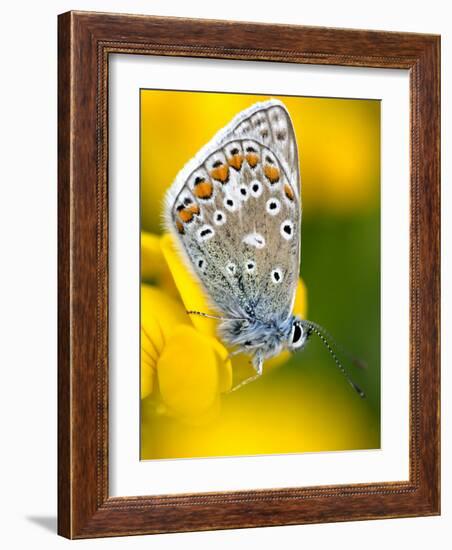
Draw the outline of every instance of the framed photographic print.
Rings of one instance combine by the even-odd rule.
[[[439,514],[439,36],[80,12],[68,12],[59,17],[59,534],[75,538],[307,523]]]

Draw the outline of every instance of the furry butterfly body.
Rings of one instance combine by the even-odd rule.
[[[260,374],[265,359],[278,354],[285,347],[301,347],[309,334],[301,320],[291,315],[299,273],[300,253],[301,196],[297,146],[292,123],[288,112],[280,101],[271,100],[256,104],[240,113],[203,148],[181,171],[167,194],[165,209],[165,222],[168,230],[172,232],[188,264],[204,287],[212,304],[220,312],[219,334],[226,343],[252,356],[255,369]]]

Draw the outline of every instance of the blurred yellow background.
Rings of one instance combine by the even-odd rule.
[[[299,306],[309,319],[319,322],[345,346],[364,359],[370,365],[363,371],[346,364],[348,371],[367,393],[367,399],[361,400],[351,389],[320,342],[309,342],[307,349],[291,357],[285,355],[276,368],[269,368],[262,378],[231,394],[221,391],[222,372],[210,369],[205,375],[209,388],[201,381],[204,375],[192,365],[170,351],[171,335],[157,336],[156,328],[142,333],[142,362],[141,459],[261,454],[378,448],[380,444],[380,309],[380,102],[373,100],[362,100],[273,96],[284,102],[294,123],[299,150],[303,204],[302,247],[302,276],[306,285]],[[161,307],[174,308],[174,320],[166,325],[182,324],[185,301],[182,290],[188,283],[178,284],[179,265],[175,270],[161,226],[163,197],[178,172],[190,158],[240,111],[270,96],[237,94],[141,90],[141,210],[142,236],[142,325],[161,328]],[[210,405],[198,415],[184,416],[174,403],[198,410],[201,402]],[[180,329],[179,342],[193,330],[200,331],[196,325]]]
[[[284,102],[291,116],[295,129],[299,150],[304,208],[303,215],[310,214],[318,209],[347,212],[374,206],[379,199],[380,103],[374,100],[351,100],[278,96],[272,96]],[[184,164],[240,111],[259,101],[264,101],[271,96],[236,94],[141,90],[141,177],[142,229],[159,233],[161,229],[160,210],[164,194]]]

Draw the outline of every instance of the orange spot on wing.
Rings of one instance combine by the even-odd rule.
[[[195,215],[199,215],[200,211],[200,208],[198,204],[194,203],[189,203],[186,207],[182,207],[182,206],[177,209],[177,213],[180,219],[183,223],[190,223]]]
[[[280,172],[278,168],[269,164],[265,164],[264,169],[264,173],[267,178],[270,182],[272,184],[273,184],[279,181],[280,176]]]
[[[253,153],[250,153],[246,155],[246,159],[248,164],[251,168],[253,168],[257,165],[259,161],[259,157],[257,154]]]
[[[215,179],[219,181],[224,184],[228,181],[229,177],[229,169],[227,165],[226,164],[222,164],[222,165],[216,167],[211,170],[210,175]]]
[[[292,187],[288,184],[286,183],[284,186],[284,192],[287,198],[291,201],[295,200],[294,199],[294,193]]]
[[[178,211],[178,213],[180,220],[185,223],[191,222],[195,214],[189,209],[182,209]]]
[[[213,190],[213,186],[211,182],[203,180],[195,185],[194,189],[194,193],[197,198],[204,199],[208,199],[212,196]]]
[[[176,227],[179,233],[183,235],[185,232],[183,224],[178,220],[176,220]]]
[[[231,167],[238,171],[241,169],[243,162],[243,156],[240,154],[235,154],[230,158],[228,162]]]
[[[187,210],[195,215],[199,215],[200,211],[199,205],[195,203],[191,204],[187,207]]]

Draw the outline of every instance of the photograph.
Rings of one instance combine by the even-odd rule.
[[[75,11],[66,11],[58,17],[58,534],[70,539],[249,528],[436,515],[440,514],[440,35],[404,31],[339,27],[256,21],[253,13],[248,21]]]
[[[140,218],[141,222],[140,383],[140,460],[178,459],[380,449],[381,200],[381,104],[380,100],[153,89],[139,89],[140,113]]]

